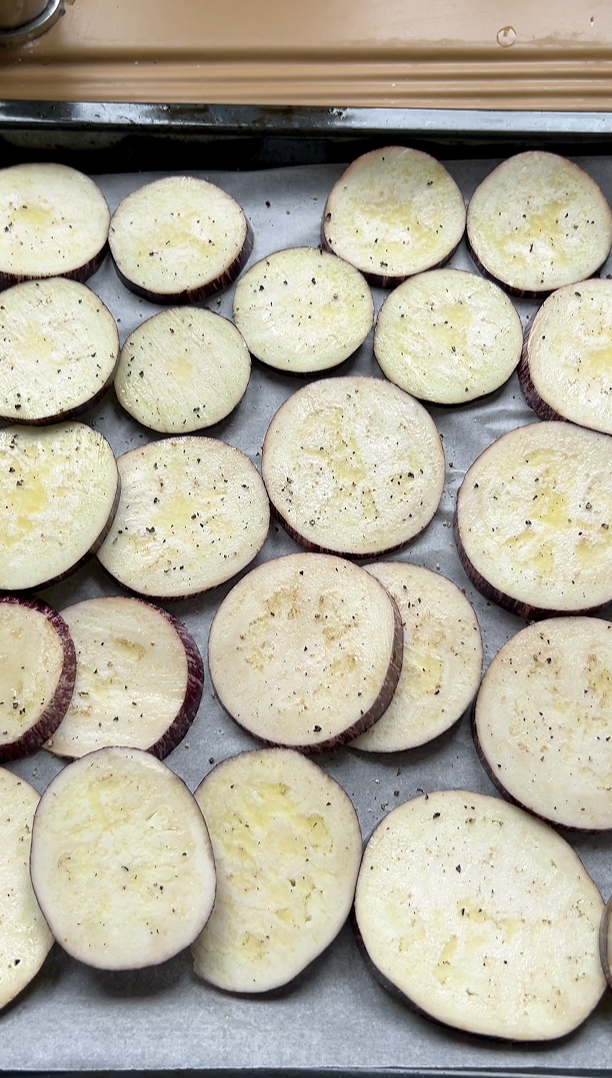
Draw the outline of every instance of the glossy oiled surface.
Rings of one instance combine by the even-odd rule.
[[[198,0],[176,0],[171,6],[158,0],[67,0],[65,15],[43,38],[0,55],[0,97],[7,99],[217,103],[355,105],[593,110],[610,108],[610,58],[612,51],[612,8],[603,0],[582,4],[561,0],[554,6],[514,0],[501,8],[494,0],[458,4],[450,0],[427,6],[412,0],[313,0],[306,6],[278,0],[236,0],[230,5],[201,4]]]

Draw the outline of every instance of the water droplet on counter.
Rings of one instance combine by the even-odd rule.
[[[499,30],[497,34],[497,41],[500,46],[505,47],[510,47],[516,40],[516,33],[513,27],[507,26]]]

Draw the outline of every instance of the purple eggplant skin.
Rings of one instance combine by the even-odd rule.
[[[180,621],[167,611],[160,607],[156,607],[157,612],[169,622],[179,637],[185,652],[187,664],[187,682],[183,701],[172,722],[161,736],[145,750],[158,759],[163,760],[174,750],[186,735],[196,717],[202,698],[205,679],[203,659],[194,638]],[[78,758],[68,755],[62,755],[63,762],[69,763]],[[148,606],[155,605],[139,597],[139,601]]]
[[[532,1042],[490,1034],[476,1033],[447,1024],[418,1005],[397,986],[384,975],[371,959],[363,942],[353,907],[349,919],[357,947],[367,969],[374,978],[393,998],[410,1009],[414,1014],[442,1030],[451,1030],[454,1036],[460,1036],[473,1043],[515,1044],[519,1047],[525,1047],[531,1044],[536,1047],[543,1047],[562,1044],[574,1035],[575,1030],[571,1030],[555,1039],[543,1042],[536,1040]],[[612,991],[612,974],[610,974],[609,984]],[[612,899],[608,905],[612,907]],[[600,930],[600,940],[603,938]]]
[[[612,923],[612,895],[605,906],[600,924],[599,937],[599,948],[603,971],[609,988],[612,992],[612,971],[610,967],[610,961],[611,955],[608,943],[611,921]]]
[[[225,290],[236,281],[247,262],[253,249],[254,237],[250,223],[245,218],[246,228],[245,238],[242,249],[229,267],[218,277],[197,287],[184,289],[177,292],[167,292],[161,293],[153,291],[130,280],[122,271],[117,261],[113,259],[117,275],[123,284],[128,290],[150,302],[163,305],[182,304],[197,304],[213,295]]]
[[[307,538],[288,522],[277,507],[271,501],[270,506],[271,516],[281,524],[289,537],[306,551],[337,556],[351,561],[360,563],[375,558],[381,558],[403,549],[419,536],[414,536],[390,547],[382,550],[374,549],[368,553],[355,553],[351,551],[343,551],[320,545]]]
[[[173,627],[180,639],[185,651],[187,662],[187,683],[183,702],[172,723],[165,732],[147,751],[160,760],[164,759],[183,739],[196,717],[202,697],[205,677],[203,660],[195,640],[182,623],[171,614],[160,607],[159,611]]]
[[[527,404],[539,418],[548,421],[566,421],[564,417],[551,408],[541,397],[535,388],[531,379],[529,361],[529,340],[533,326],[533,320],[526,329],[524,336],[523,346],[517,372],[520,388]]]
[[[73,280],[79,283],[85,283],[101,266],[109,250],[107,241],[97,254],[90,259],[84,264],[64,272],[54,272],[48,277],[62,277]],[[29,280],[42,279],[40,275],[36,274],[23,275],[15,274],[5,271],[0,271],[0,291]]]
[[[49,621],[60,639],[63,650],[63,664],[56,688],[44,711],[36,723],[25,731],[17,740],[0,746],[0,765],[21,758],[37,751],[58,727],[67,710],[72,698],[76,676],[76,651],[68,626],[59,613],[47,603],[39,599],[27,599],[9,595],[0,597],[0,603],[20,605],[43,614]]]

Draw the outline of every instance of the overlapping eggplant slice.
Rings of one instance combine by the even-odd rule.
[[[303,553],[276,558],[257,567],[236,584],[220,605],[212,623],[209,640],[209,663],[211,676],[218,699],[235,721],[266,743],[317,752],[347,742],[371,726],[381,716],[391,701],[400,673],[402,657],[402,625],[397,606],[383,586],[367,571],[341,558],[323,554]]]
[[[68,625],[58,612],[42,600],[0,596],[0,762],[4,763],[37,751],[56,730],[69,707],[75,685],[76,669],[75,647]]]
[[[397,603],[404,630],[404,647],[401,675],[390,705],[376,723],[351,743],[353,747],[369,752],[394,752],[407,750],[429,742],[453,725],[464,713],[474,698],[480,682],[483,657],[482,636],[474,610],[462,591],[449,579],[426,568],[405,562],[382,562],[367,565],[367,570],[381,582]]]
[[[95,554],[113,521],[119,500],[120,482],[116,461],[110,444],[100,433],[77,420],[43,427],[9,425],[0,431],[0,590],[7,592],[30,591],[64,579]]]
[[[97,556],[101,563],[113,577],[130,590],[152,599],[177,599],[203,592],[228,580],[251,562],[265,541],[269,525],[269,502],[262,480],[256,468],[242,452],[219,440],[192,435],[150,442],[119,457],[118,464],[122,485],[121,499],[113,525]]]
[[[212,984],[227,991],[251,994],[270,991],[288,984],[335,939],[351,909],[362,847],[360,826],[352,802],[340,785],[313,762],[291,749],[264,749],[242,753],[220,763],[204,779],[194,794],[209,827],[217,870],[217,894],[213,914],[192,947],[195,974]]]

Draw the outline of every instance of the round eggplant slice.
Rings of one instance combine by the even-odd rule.
[[[247,345],[237,328],[225,318],[206,309],[183,307],[160,312],[140,325],[128,338],[123,347],[115,378],[115,388],[118,400],[125,410],[146,427],[164,433],[184,434],[210,426],[227,417],[244,396],[250,377],[251,362]]]
[[[498,439],[479,456],[466,474],[458,494],[455,518],[455,536],[461,561],[472,582],[488,598],[526,620],[553,614],[576,614],[597,609],[612,600],[612,438],[567,423],[545,422],[517,428]]]
[[[269,504],[264,485],[256,468],[242,452],[218,440],[193,435],[156,441],[123,454],[118,460],[122,486],[119,507],[112,527],[98,554],[99,561],[115,579],[131,590],[150,598],[177,599],[200,593],[227,581],[251,562],[265,542],[269,525]]]
[[[612,623],[596,618],[568,617],[543,620],[520,631],[500,650],[490,664],[479,691],[474,712],[474,735],[479,757],[498,788],[520,805],[559,826],[589,830],[612,829]]]
[[[78,415],[99,399],[111,383],[119,353],[119,337],[114,318],[95,293],[84,285],[61,277],[21,283],[3,292],[0,303],[0,417],[13,422],[37,424],[52,423]]]
[[[75,647],[67,624],[57,611],[42,601],[0,597],[0,763],[16,759],[38,750],[59,725],[70,703],[75,683],[76,669]]]
[[[353,804],[338,783],[311,761],[290,749],[267,749],[239,754],[213,768],[194,794],[208,823],[217,869],[217,893],[214,910],[204,930],[192,946],[195,974],[221,989],[244,993],[265,992],[287,984],[329,945],[343,926],[352,904],[362,848],[360,827]]]
[[[398,605],[404,629],[404,649],[401,675],[391,703],[381,718],[353,742],[353,747],[371,752],[393,752],[413,748],[431,740],[446,730],[462,716],[476,694],[482,671],[482,641],[478,621],[469,601],[456,585],[446,578],[425,568],[407,563],[384,562],[367,566],[367,570],[384,585]]]
[[[134,969],[161,963],[191,944],[204,926],[214,905],[215,871],[211,844],[201,811],[185,784],[159,760],[137,749],[104,748],[67,765],[47,787],[36,812],[32,834],[31,875],[35,893],[56,939],[72,957],[97,968],[117,970]]]
[[[421,403],[383,379],[353,376],[332,378],[310,383],[289,398],[275,414],[266,433],[262,455],[262,475],[275,512],[290,535],[306,548],[351,557],[369,557],[391,552],[405,545],[429,524],[439,505],[445,480],[445,462],[441,439],[433,421]]]
[[[374,338],[374,354],[385,376],[401,388],[420,399],[447,405],[468,402],[498,389],[510,376],[520,360],[523,334],[520,318],[507,296],[493,283],[469,273],[452,269],[440,269],[417,275],[400,285],[385,299],[378,316]]]
[[[249,257],[253,243],[252,233],[242,209],[229,194],[207,181],[189,176],[171,176],[151,182],[126,196],[112,216],[109,232],[109,244],[118,274],[127,288],[152,302],[163,303],[195,303],[229,286],[237,277]]]
[[[90,178],[68,166],[50,163],[25,163],[0,170],[0,232],[2,239],[0,250],[0,288],[6,288],[23,280],[60,276],[85,281],[99,268],[106,254],[110,214],[103,194]]]
[[[358,268],[370,283],[382,287],[393,287],[411,275],[442,265],[450,258],[461,240],[465,229],[466,211],[463,197],[456,183],[441,163],[427,153],[402,146],[391,146],[369,152],[355,160],[338,179],[327,200],[323,217],[322,246]]]
[[[560,289],[547,298],[536,314],[526,334],[519,372],[520,385],[529,406],[543,419],[563,419],[612,435],[612,388],[610,376],[610,358],[612,354],[612,281],[594,279]]]
[[[595,181],[577,165],[553,153],[537,150],[518,154],[506,160],[489,174],[476,189],[469,204],[467,215],[467,234],[468,246],[476,264],[481,270],[515,294],[540,298],[548,292],[596,274],[608,257],[612,243],[612,214],[606,199]]]
[[[222,602],[212,622],[209,640],[209,663],[211,678],[220,703],[236,722],[267,743],[309,751],[324,750],[349,741],[378,720],[392,698],[401,670],[402,624],[396,604],[375,577],[354,564],[329,555],[301,553],[267,561],[242,578]]]
[[[105,746],[118,745],[143,749],[162,759],[170,753],[185,735],[196,715],[201,699],[204,680],[203,662],[196,643],[183,625],[169,613],[142,600],[124,596],[95,598],[78,603],[61,611],[76,647],[76,679],[73,696],[62,721],[44,747],[59,757],[73,759]]]
[[[102,435],[84,424],[74,421],[46,427],[8,426],[0,432],[0,590],[15,592],[47,586],[66,577],[93,555],[104,538],[116,511],[120,485],[116,461],[110,445]]]
[[[476,1034],[520,1041],[546,1041],[565,1036],[581,1024],[596,1006],[605,988],[598,947],[598,934],[603,905],[602,897],[572,848],[551,827],[517,807],[491,797],[460,790],[446,791],[423,795],[392,810],[378,826],[367,843],[357,885],[355,903],[356,926],[368,960],[383,983],[428,1016],[444,1024]]]
[[[2,928],[0,935],[0,1009],[12,1001],[35,977],[52,947],[54,940],[35,897],[30,878],[30,849],[33,818],[39,799],[38,793],[25,781],[4,768],[0,768],[0,797],[2,805],[0,820],[0,920]]]
[[[363,276],[352,266],[333,255],[310,248],[294,248],[275,252],[248,269],[236,286],[233,308],[234,321],[244,337],[252,354],[262,362],[285,373],[305,375],[335,367],[351,356],[363,343],[373,324],[374,308],[371,292]]]

